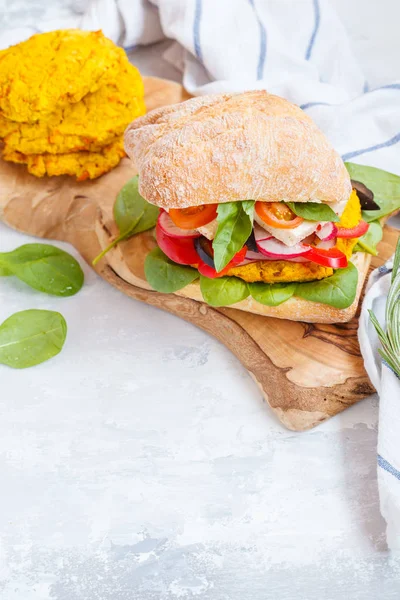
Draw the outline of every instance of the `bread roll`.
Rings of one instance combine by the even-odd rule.
[[[125,131],[125,150],[134,162],[140,177],[140,192],[146,200],[163,208],[182,208],[206,204],[250,199],[254,200],[298,202],[334,202],[347,200],[351,192],[350,178],[342,160],[324,135],[302,110],[286,100],[263,91],[252,91],[241,94],[224,94],[194,98],[182,103],[157,109],[134,121]]]

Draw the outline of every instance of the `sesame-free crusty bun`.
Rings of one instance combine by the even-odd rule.
[[[263,91],[250,91],[242,94],[226,94],[205,96],[157,109],[131,122],[125,133],[125,150],[135,164],[140,176],[140,192],[146,200],[163,208],[182,208],[205,204],[244,200],[308,202],[330,202],[347,200],[351,192],[351,183],[343,161],[311,119],[299,108],[286,100]]]

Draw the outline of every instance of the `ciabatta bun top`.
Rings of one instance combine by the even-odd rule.
[[[182,103],[157,109],[132,122],[125,132],[125,150],[134,162],[140,177],[140,193],[150,202],[164,208],[182,208],[204,204],[244,200],[308,202],[330,202],[347,200],[351,192],[351,182],[343,161],[311,119],[299,108],[286,100],[263,91],[253,91],[240,94],[223,94],[194,98]]]

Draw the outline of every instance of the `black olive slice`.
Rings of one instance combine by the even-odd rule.
[[[362,210],[379,210],[380,206],[374,201],[374,193],[361,182],[355,180],[351,180],[352,186],[356,191],[361,205]]]
[[[247,246],[248,250],[255,252],[259,252],[256,242],[254,234],[254,230],[253,229],[248,239],[247,240],[245,245]]]
[[[201,260],[206,264],[211,267],[215,269],[215,264],[213,258],[210,253],[212,247],[211,243],[208,239],[203,236],[194,239],[194,243],[195,249]]]

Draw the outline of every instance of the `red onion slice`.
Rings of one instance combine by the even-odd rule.
[[[161,229],[167,236],[177,238],[195,238],[200,237],[201,234],[195,229],[183,229],[176,226],[167,212],[162,210],[159,215],[158,219],[158,223]]]

